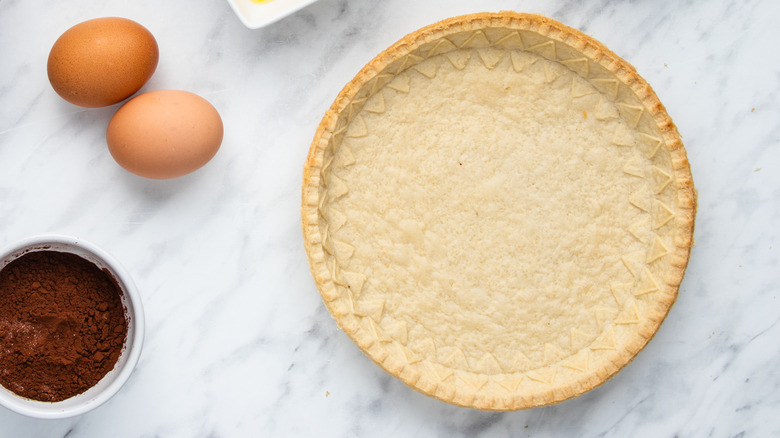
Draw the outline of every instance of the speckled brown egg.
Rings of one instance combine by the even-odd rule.
[[[113,17],[106,17],[85,21],[70,28],[57,39],[50,52],[48,60],[48,77],[53,88],[62,98],[76,105],[87,107],[102,107],[117,103],[133,95],[150,79],[158,64],[159,50],[155,38],[145,27],[129,19]]]
[[[156,179],[165,179],[179,177],[199,169],[213,158],[221,144],[223,136],[223,124],[218,112],[208,101],[193,93],[175,90],[160,90],[144,93],[135,97],[122,106],[110,120],[106,135],[108,147],[110,152],[119,165],[131,172],[144,177]]]

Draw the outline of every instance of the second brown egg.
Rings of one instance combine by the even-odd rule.
[[[107,145],[111,154],[118,164],[130,172],[143,177],[155,179],[166,179],[180,177],[201,168],[214,157],[220,147],[223,137],[223,125],[221,117],[215,107],[205,99],[193,93],[179,90],[157,90],[138,95],[123,105],[110,120],[106,134]]]

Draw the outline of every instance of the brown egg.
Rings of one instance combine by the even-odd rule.
[[[115,104],[129,97],[141,88],[153,74],[158,64],[159,50],[155,38],[146,28],[129,19],[112,17],[107,17],[85,21],[70,28],[57,39],[52,48],[48,60],[48,77],[53,88],[64,99],[74,104],[86,107],[100,107]]]
[[[211,160],[220,147],[223,136],[223,124],[218,112],[208,101],[197,95],[186,91],[168,90],[160,90],[145,93],[135,97],[122,106],[110,120],[106,134],[108,147],[114,159],[125,169],[140,176],[157,179],[175,178],[197,170]]]

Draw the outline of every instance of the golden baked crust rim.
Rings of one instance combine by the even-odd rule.
[[[304,243],[313,277],[327,307],[342,328],[371,359],[388,372],[420,392],[453,404],[485,410],[513,410],[553,404],[579,395],[603,383],[629,363],[657,331],[675,300],[689,259],[696,209],[696,196],[687,156],[677,129],[660,101],[647,82],[638,75],[634,67],[597,41],[577,30],[540,15],[504,11],[497,13],[480,13],[450,18],[412,32],[374,58],[341,91],[317,128],[304,169],[301,212]],[[665,271],[662,281],[673,291],[658,302],[656,308],[636,330],[636,336],[612,356],[609,363],[596,370],[584,374],[578,379],[544,386],[542,382],[534,382],[530,390],[520,387],[511,396],[493,394],[486,390],[484,382],[468,385],[451,376],[435,384],[423,380],[417,367],[419,362],[404,363],[392,358],[381,358],[368,351],[373,343],[366,339],[355,324],[347,322],[342,316],[343,311],[334,307],[339,292],[328,266],[320,226],[320,209],[323,200],[320,196],[321,175],[324,165],[324,152],[337,129],[339,116],[349,108],[355,96],[391,64],[426,44],[456,32],[484,29],[498,27],[533,32],[577,51],[612,74],[635,95],[662,135],[662,146],[670,154],[677,202],[673,218],[674,236],[673,247],[669,249],[669,269]]]

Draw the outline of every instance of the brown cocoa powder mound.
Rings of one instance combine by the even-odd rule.
[[[21,396],[35,400],[53,402],[64,400],[84,392],[93,386],[114,368],[125,344],[128,327],[119,287],[109,275],[94,264],[74,254],[47,250],[26,253],[0,270],[0,385]]]

